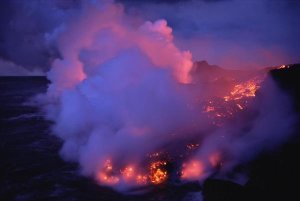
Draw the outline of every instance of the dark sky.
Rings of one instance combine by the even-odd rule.
[[[253,66],[265,66],[286,62],[291,63],[300,62],[300,22],[300,1],[295,0],[181,0],[117,0],[125,5],[126,12],[130,15],[136,15],[147,20],[154,20],[164,18],[173,29],[176,44],[182,49],[188,49],[192,51],[195,60],[207,60],[211,63],[227,67],[239,68],[241,66],[245,68]],[[37,67],[42,68],[45,72],[50,66],[52,61],[60,55],[56,47],[55,38],[51,37],[58,27],[80,11],[81,5],[81,0],[0,0],[0,58],[30,69]]]

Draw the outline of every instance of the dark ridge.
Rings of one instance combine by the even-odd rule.
[[[292,65],[286,65],[288,66],[287,68],[277,69],[271,70],[270,73],[273,78],[281,89],[291,95],[293,98],[295,106],[298,113],[300,110],[300,64],[294,64]]]

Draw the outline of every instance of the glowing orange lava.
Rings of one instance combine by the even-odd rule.
[[[168,175],[166,169],[165,171],[165,166],[168,164],[164,161],[157,161],[152,163],[151,163],[150,167],[150,171],[149,178],[151,182],[151,183],[156,184],[160,184],[167,180]]]
[[[106,160],[104,163],[103,168],[97,173],[96,177],[97,179],[101,184],[108,185],[113,186],[111,185],[116,185],[123,182],[128,183],[139,185],[146,185],[150,182],[153,184],[160,184],[166,181],[168,174],[166,168],[167,162],[165,161],[156,161],[150,164],[149,171],[147,174],[143,174],[143,173],[138,171],[134,165],[128,165],[118,171],[114,168],[111,160]],[[155,157],[159,155],[159,153],[154,153]]]
[[[222,126],[226,119],[232,118],[238,112],[245,109],[249,103],[249,101],[255,97],[257,91],[260,87],[260,85],[263,80],[263,76],[257,76],[252,79],[242,82],[240,82],[234,85],[231,90],[227,92],[225,96],[221,97],[212,97],[208,100],[207,100],[203,109],[203,112],[206,113],[211,120],[212,124],[216,126]]]
[[[239,100],[246,97],[255,97],[255,95],[256,91],[260,88],[260,84],[259,86],[260,81],[254,79],[252,80],[251,80],[244,82],[240,84],[235,85],[233,89],[228,96],[224,96],[224,100],[226,101],[235,100]]]

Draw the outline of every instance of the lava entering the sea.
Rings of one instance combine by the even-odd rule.
[[[173,40],[172,28],[163,19],[152,22],[148,21],[144,22],[126,14],[122,5],[107,1],[84,4],[83,11],[60,32],[59,43],[61,58],[54,61],[48,77],[51,82],[46,95],[47,99],[46,109],[49,119],[54,122],[53,132],[64,141],[60,153],[65,160],[78,162],[83,175],[95,178],[100,185],[107,185],[122,191],[134,187],[148,185],[159,185],[169,182],[201,181],[217,172],[228,172],[236,165],[250,158],[262,149],[278,143],[293,126],[289,101],[266,76],[266,71],[248,72],[225,70],[215,66],[197,67],[197,61],[194,65],[191,52],[180,50]],[[281,124],[283,118],[286,122]]]

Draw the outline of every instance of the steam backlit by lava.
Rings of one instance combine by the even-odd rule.
[[[204,166],[201,162],[196,160],[193,160],[186,163],[183,163],[181,175],[181,178],[184,180],[193,180],[198,179],[202,177],[204,173]]]
[[[163,184],[174,179],[182,181],[200,181],[217,172],[221,175],[232,170],[234,166],[251,159],[261,150],[277,144],[287,137],[285,134],[292,130],[294,122],[288,98],[279,91],[271,80],[266,76],[266,72],[259,72],[247,78],[222,74],[212,74],[209,79],[199,78],[201,82],[192,74],[193,62],[191,52],[178,49],[173,40],[172,28],[163,19],[151,22],[126,15],[122,5],[106,1],[97,1],[93,3],[89,2],[84,5],[84,11],[66,25],[60,35],[59,46],[63,57],[55,61],[47,77],[52,80],[47,93],[48,103],[46,107],[48,118],[56,122],[52,131],[64,141],[60,154],[65,160],[79,162],[82,174],[93,178],[101,185],[107,185],[122,191],[138,186]]]

